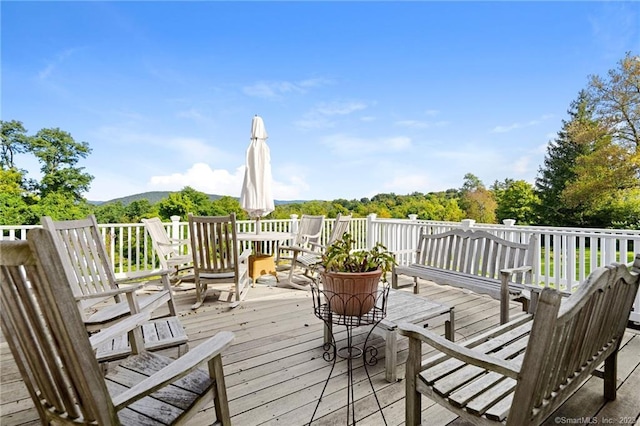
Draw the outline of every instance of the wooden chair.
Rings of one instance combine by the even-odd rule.
[[[149,313],[138,313],[94,335],[89,338],[71,290],[57,245],[48,230],[35,228],[29,231],[26,241],[0,241],[1,326],[18,368],[43,424],[95,424],[102,425],[183,424],[213,397],[215,405],[216,424],[230,425],[230,418],[221,355],[233,340],[233,334],[224,330],[177,360],[143,350],[138,326],[149,319]],[[105,376],[93,353],[94,345],[129,331],[135,354],[124,360]],[[208,369],[202,370],[196,367],[206,362]]]
[[[344,215],[338,214],[336,218],[330,235],[325,244],[309,242],[310,249],[293,249],[293,257],[292,261],[293,267],[290,271],[289,281],[292,279],[294,268],[300,268],[304,271],[303,275],[308,278],[313,279],[311,273],[314,265],[321,260],[321,257],[327,247],[337,240],[341,239],[343,235],[349,231],[349,226],[352,215]]]
[[[409,337],[409,352],[406,367],[406,425],[417,425],[421,423],[421,395],[426,396],[473,424],[539,425],[561,405],[593,374],[604,379],[604,398],[610,400],[616,399],[616,374],[617,354],[640,282],[640,254],[637,254],[631,272],[627,265],[617,264],[596,269],[576,291],[564,300],[560,292],[550,288],[542,290],[534,316],[527,314],[504,324],[462,344],[456,344],[413,324],[400,324],[400,333]],[[422,362],[421,346],[423,341],[442,353]],[[598,369],[604,362],[604,373]],[[575,417],[584,415],[578,412]]]
[[[133,285],[141,288],[149,283],[141,280],[159,277],[162,287],[160,291],[153,291],[148,295],[137,297],[141,310],[152,312],[163,305],[167,306],[170,316],[177,316],[168,276],[169,271],[155,271],[148,273],[133,274],[117,280],[94,214],[84,219],[63,221],[53,221],[48,215],[41,218],[43,227],[53,232],[57,249],[61,256],[73,293],[76,298],[86,326],[90,332],[96,331],[117,321],[130,313],[129,305],[120,300],[120,286]],[[114,303],[104,304],[110,298]]]
[[[185,250],[180,250],[180,248],[189,247],[189,239],[176,239],[170,238],[166,231],[165,227],[159,218],[155,217],[156,218],[142,219],[146,230],[152,242],[153,247],[158,256],[160,268],[164,270],[171,270],[172,272],[169,277],[171,282],[178,285],[182,280],[182,276],[186,273],[193,270],[193,259],[191,254]]]
[[[248,249],[239,254],[239,246],[236,234],[236,222],[235,213],[225,216],[195,216],[190,213],[188,217],[194,272],[194,278],[196,289],[196,302],[191,309],[196,309],[201,306],[205,299],[209,284],[229,284],[227,302],[231,302],[231,308],[235,307],[244,299],[251,283],[249,275],[248,263],[251,250]],[[220,298],[220,290],[216,290],[216,297]]]
[[[324,216],[302,215],[296,235],[294,239],[289,245],[279,246],[277,252],[276,263],[278,271],[289,270],[289,275],[286,284],[294,288],[305,290],[309,290],[308,286],[298,284],[293,281],[293,276],[297,261],[298,256],[303,252],[308,252],[319,246],[324,222]]]

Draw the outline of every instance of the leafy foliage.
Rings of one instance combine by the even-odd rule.
[[[369,250],[354,250],[356,242],[350,233],[345,233],[342,238],[328,246],[318,266],[326,271],[333,272],[343,272],[360,273],[373,271],[381,269],[386,281],[386,273],[389,272],[396,263],[393,254],[389,252],[385,246],[379,243]]]

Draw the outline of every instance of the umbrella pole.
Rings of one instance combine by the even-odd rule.
[[[256,234],[260,234],[261,232],[260,216],[259,215],[256,219],[255,232]]]

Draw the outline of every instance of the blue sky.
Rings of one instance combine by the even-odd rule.
[[[388,192],[403,194],[460,188],[466,173],[473,173],[487,185],[509,178],[534,182],[548,143],[560,129],[570,104],[587,84],[589,75],[605,75],[629,51],[640,54],[640,3],[630,2],[41,2],[1,2],[2,120],[20,120],[31,135],[43,128],[58,127],[90,145],[92,153],[78,164],[95,177],[86,198],[102,201],[150,190],[179,190],[188,185],[204,192],[239,197],[253,114],[262,115],[269,136],[274,180],[273,196],[278,200],[360,198]],[[38,164],[22,156],[17,164],[37,177]]]

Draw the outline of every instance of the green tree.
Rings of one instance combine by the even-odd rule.
[[[93,177],[87,173],[83,172],[84,168],[76,166],[79,160],[86,157],[91,151],[87,142],[76,142],[69,133],[57,128],[53,129],[41,129],[31,140],[31,152],[37,157],[41,164],[41,169],[43,176],[39,186],[39,192],[43,198],[52,193],[59,193],[78,201],[83,200],[82,194],[88,190]]]
[[[623,59],[619,61],[616,68],[609,71],[606,79],[596,75],[590,77],[588,91],[594,107],[595,118],[607,128],[608,132],[613,138],[613,142],[636,154],[640,153],[640,56],[628,52]]]
[[[51,192],[40,198],[37,204],[30,207],[34,218],[38,218],[32,224],[38,224],[40,216],[50,216],[55,220],[69,220],[82,218],[92,213],[93,209],[86,201],[75,201],[66,194],[62,192]]]
[[[460,206],[465,213],[467,218],[472,219],[482,223],[496,223],[496,210],[497,204],[491,191],[487,190],[479,178],[469,172],[464,177],[463,185],[460,191]]]
[[[575,166],[578,157],[587,153],[587,147],[575,139],[576,134],[574,128],[592,126],[594,122],[593,115],[593,109],[589,102],[587,91],[581,91],[577,99],[572,102],[568,111],[569,119],[562,121],[562,128],[558,133],[556,139],[548,144],[544,161],[544,165],[539,169],[535,184],[537,193],[540,200],[537,213],[541,224],[552,226],[583,226],[583,215],[580,206],[568,206],[563,199],[563,193],[567,185],[576,178]]]
[[[146,199],[142,199],[140,200],[135,200],[125,207],[124,210],[127,218],[127,222],[134,223],[138,223],[144,218],[148,218],[158,216],[158,211],[157,207],[153,205]]]
[[[121,201],[116,201],[103,204],[98,206],[94,209],[94,213],[99,224],[100,223],[126,223],[128,219],[125,208]]]
[[[539,199],[535,192],[534,186],[523,180],[519,180],[505,179],[504,182],[496,182],[492,188],[494,194],[497,202],[496,217],[499,223],[505,219],[515,219],[517,224],[526,225],[537,224],[536,208],[539,203]]]
[[[24,153],[28,151],[30,147],[30,141],[22,122],[14,120],[8,121],[0,120],[0,132],[1,136],[0,155],[0,169],[5,170],[15,168],[15,158],[16,154]]]
[[[240,220],[249,218],[248,214],[243,210],[238,199],[230,196],[223,196],[216,200],[211,203],[211,215],[227,215],[231,213],[236,213],[236,217]]]
[[[168,197],[162,200],[158,204],[158,212],[162,220],[170,220],[170,216],[179,215],[182,221],[186,221],[188,213],[192,213],[195,215],[211,215],[213,210],[209,196],[203,192],[197,191],[190,187],[185,187],[180,192],[174,193],[170,193]]]
[[[22,187],[22,173],[13,167],[8,169],[0,168],[0,225],[11,225],[32,224],[36,219],[32,214],[27,200],[24,195],[24,190]]]

